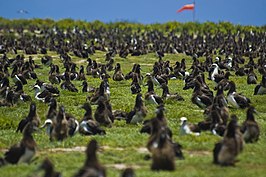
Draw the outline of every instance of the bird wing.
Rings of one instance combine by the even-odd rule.
[[[249,105],[250,101],[250,99],[240,94],[235,93],[234,96],[234,97],[236,101],[239,105],[241,107],[247,107]]]
[[[28,122],[29,124],[29,120],[26,118],[24,119],[23,119],[20,121],[16,131],[17,133],[18,131],[22,132],[24,128],[27,124]]]
[[[13,145],[5,154],[5,160],[10,163],[12,164],[16,164],[19,160],[21,156],[22,156],[25,151],[25,147],[20,145],[21,144],[15,144],[17,145]]]
[[[137,111],[133,110],[129,112],[127,116],[126,122],[129,123],[130,123],[132,119],[136,112]]]

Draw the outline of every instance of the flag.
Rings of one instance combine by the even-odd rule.
[[[177,9],[177,13],[181,12],[185,10],[194,10],[195,4],[194,6],[194,2],[193,4],[189,4],[185,5],[178,10]]]

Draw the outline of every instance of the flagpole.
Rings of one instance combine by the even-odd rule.
[[[194,6],[193,13],[193,22],[195,22],[195,6],[196,8],[195,4],[195,0],[193,2]]]

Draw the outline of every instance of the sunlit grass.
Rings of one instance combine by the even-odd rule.
[[[104,136],[97,136],[87,137],[78,134],[61,142],[50,142],[43,129],[33,135],[38,145],[38,153],[35,160],[30,164],[9,165],[1,168],[0,176],[27,176],[34,173],[34,171],[45,157],[49,157],[54,163],[57,170],[62,172],[64,177],[73,176],[83,164],[85,157],[83,152],[51,152],[51,148],[71,148],[79,146],[85,147],[92,138],[96,139],[100,145],[104,147],[102,151],[98,153],[99,159],[107,168],[108,176],[117,176],[121,173],[121,169],[116,169],[111,165],[118,164],[123,164],[135,168],[137,176],[162,176],[166,177],[181,176],[264,176],[266,171],[266,155],[264,152],[266,145],[266,109],[265,105],[266,95],[253,96],[254,85],[246,85],[246,77],[242,77],[232,76],[230,79],[236,82],[238,91],[249,97],[259,113],[256,117],[261,129],[261,136],[259,142],[252,144],[246,144],[243,152],[238,159],[240,160],[235,167],[224,168],[212,164],[212,151],[215,142],[222,138],[213,135],[209,132],[204,132],[199,136],[179,136],[180,117],[184,116],[188,118],[189,122],[195,123],[204,119],[203,111],[195,105],[191,103],[191,98],[192,90],[183,90],[184,83],[180,80],[169,80],[169,92],[177,92],[184,97],[185,101],[181,102],[167,101],[165,105],[168,124],[174,133],[173,139],[181,144],[184,150],[185,160],[176,160],[176,170],[173,172],[154,172],[150,171],[150,166],[151,162],[143,160],[146,153],[138,150],[145,147],[149,135],[138,133],[142,125],[129,125],[122,121],[115,121],[114,125],[110,128],[105,128],[107,134]],[[20,141],[22,135],[15,132],[18,122],[28,115],[29,103],[19,103],[13,107],[0,107],[0,155],[2,155],[8,147]],[[113,82],[110,78],[111,98],[111,103],[114,109],[129,111],[133,108],[135,101],[135,96],[130,93],[130,81]],[[60,89],[60,95],[57,99],[59,105],[64,105],[67,112],[71,113],[80,121],[85,111],[79,108],[86,100],[88,94],[81,92],[81,85],[82,81],[72,81],[80,92],[74,93],[66,91]],[[134,63],[141,63],[142,73],[151,72],[152,64],[158,60],[154,54],[149,54],[138,57],[133,57],[129,56],[126,60],[115,56],[115,62],[121,62],[122,70],[125,74],[130,71]],[[169,60],[172,66],[177,60],[181,61],[182,58],[186,58],[187,68],[191,66],[192,59],[182,54],[177,55],[166,55],[164,60]],[[48,105],[34,100],[37,104],[37,112],[43,122],[48,109]],[[47,75],[49,69],[46,65],[40,69],[36,69],[39,79],[49,83]],[[244,121],[246,117],[246,110],[238,109],[230,109],[230,114],[234,113],[238,116],[240,123]],[[105,52],[98,52],[90,57],[100,63],[105,63]],[[54,57],[54,63],[59,64],[61,74],[64,70],[58,56],[53,51],[48,54]],[[98,87],[101,80],[87,76],[88,83],[92,86]],[[147,120],[155,115],[155,105],[146,105],[148,109]],[[33,97],[32,86],[36,81],[30,80],[28,85],[25,86],[24,90]],[[72,56],[74,62],[87,66],[85,62],[77,62],[83,60],[76,57]],[[35,63],[41,65],[40,59],[42,55],[34,56]],[[155,87],[156,93],[161,96],[162,92],[159,87]],[[210,88],[214,88],[214,84],[207,79]],[[142,86],[142,91],[143,95],[147,91],[146,87]],[[93,111],[97,108],[92,105]],[[14,56],[9,53],[9,57]]]

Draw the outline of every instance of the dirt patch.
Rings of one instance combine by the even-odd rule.
[[[121,164],[106,164],[105,166],[109,168],[114,168],[120,170],[122,170],[128,168],[138,169],[141,168],[141,167],[137,165],[133,165]]]
[[[53,153],[60,152],[82,152],[82,153],[86,150],[86,146],[75,146],[77,147],[67,148],[53,148],[45,149],[41,151],[38,151],[38,153],[53,152]],[[196,156],[208,156],[212,154],[212,152],[211,151],[197,150],[183,150],[183,152],[187,154],[191,157]],[[109,150],[124,151],[125,149],[126,148],[115,147],[105,146],[101,146],[100,149],[105,150]],[[139,147],[141,148],[136,148],[136,152],[140,153],[141,154],[149,154],[149,152],[146,147]],[[9,150],[7,149],[0,149],[0,152],[3,153]],[[117,168],[118,170],[119,168],[119,163]],[[115,166],[114,168],[116,168]]]
[[[153,66],[154,64],[145,63],[147,64],[142,63],[144,64],[142,64],[140,65],[147,66]]]
[[[137,152],[143,154],[148,154],[149,152],[147,148],[145,147],[141,147],[137,149]]]
[[[114,148],[115,147],[106,146],[101,146],[102,149],[107,150],[113,150],[122,151],[126,149],[123,148],[116,147]]]
[[[188,153],[190,157],[197,156],[207,156],[211,155],[211,152],[210,151],[206,151],[200,150],[202,151],[198,150],[200,151],[192,150],[194,151],[183,151],[187,153]]]
[[[82,59],[75,62],[78,64],[85,63],[88,61],[84,59]]]
[[[87,149],[86,148],[85,146],[76,146],[78,147],[68,148],[52,148],[46,150],[49,152],[83,152]]]
[[[67,148],[51,148],[43,150],[41,151],[56,152],[84,152],[86,150],[86,146],[75,146],[77,147]],[[116,147],[118,148],[116,148],[108,146],[100,146],[100,149],[105,150],[113,150],[122,151],[126,149],[123,148]],[[0,149],[0,151],[3,151],[4,153],[5,149]]]
[[[9,150],[7,149],[0,149],[0,152],[3,153]]]

